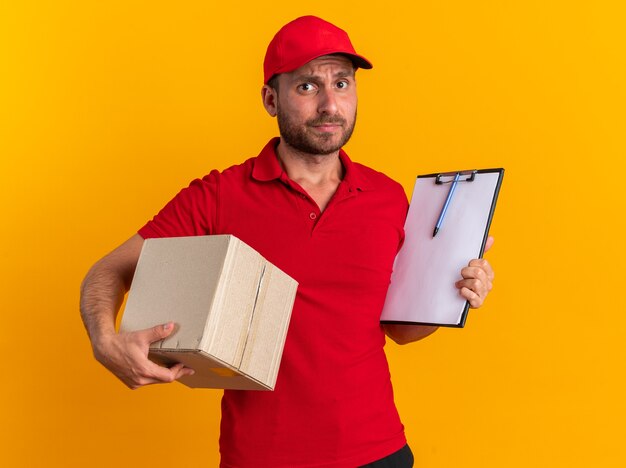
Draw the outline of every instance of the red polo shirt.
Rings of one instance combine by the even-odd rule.
[[[298,184],[290,180],[280,166],[275,151],[279,139],[272,139],[258,156],[221,172],[214,171],[186,187],[152,220],[138,232],[143,238],[217,234],[233,234],[254,248],[270,261],[299,282],[298,289],[275,391],[225,391],[223,396],[220,447],[223,467],[353,467],[371,462],[400,449],[406,442],[403,429],[394,404],[389,370],[383,349],[385,338],[379,320],[395,257],[403,239],[403,229],[408,203],[402,187],[383,174],[351,161],[344,151],[339,152],[345,176],[325,211],[321,213],[316,204]]]

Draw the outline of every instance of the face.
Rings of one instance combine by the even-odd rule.
[[[278,93],[265,85],[263,91],[264,103],[270,115],[276,115],[282,140],[288,145],[299,152],[316,155],[326,155],[336,152],[349,140],[355,124],[357,103],[355,72],[352,62],[343,56],[324,56],[310,62],[292,72],[278,75]]]

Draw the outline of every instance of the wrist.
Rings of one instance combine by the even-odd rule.
[[[91,331],[89,333],[93,351],[96,353],[101,350],[107,348],[109,344],[117,333],[113,327],[100,327],[96,330]]]

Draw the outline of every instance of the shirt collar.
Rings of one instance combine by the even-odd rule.
[[[280,140],[279,136],[270,140],[261,151],[254,161],[254,166],[252,172],[252,178],[258,181],[265,182],[273,180],[280,179],[284,172],[279,162],[276,152],[276,148]],[[372,188],[365,173],[358,164],[354,164],[342,148],[338,154],[345,170],[345,173],[343,181],[347,184],[349,189],[355,189],[360,191],[369,190]]]
[[[280,140],[277,136],[270,140],[261,151],[255,160],[252,172],[252,178],[259,181],[264,182],[279,179],[284,170],[281,168],[276,152],[276,147]]]

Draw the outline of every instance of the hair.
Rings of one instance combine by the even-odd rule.
[[[273,89],[277,94],[279,90],[279,85],[278,74],[275,74],[269,81],[268,79],[267,85]]]

